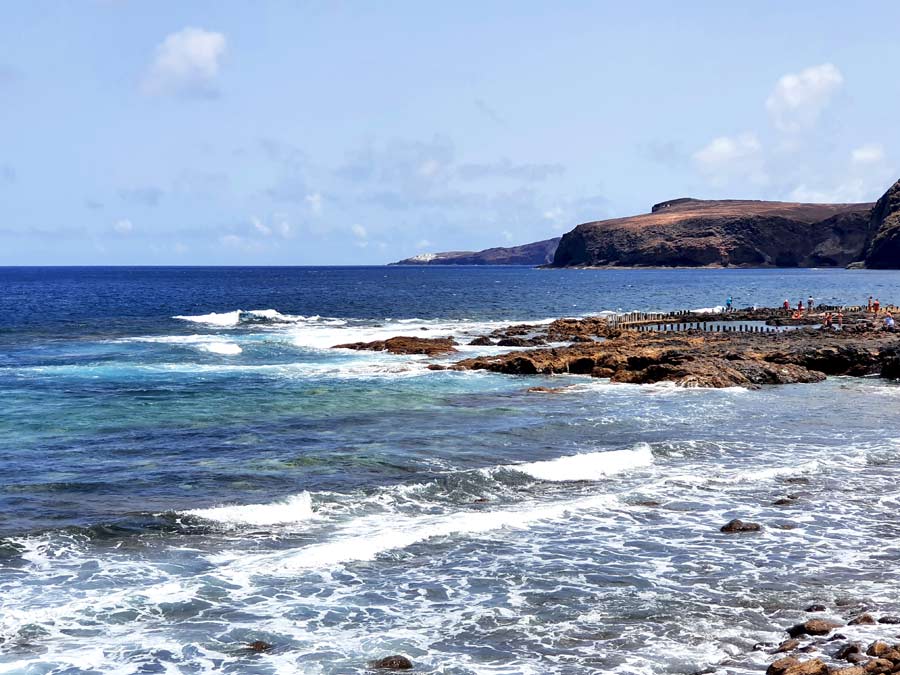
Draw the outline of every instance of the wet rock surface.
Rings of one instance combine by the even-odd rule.
[[[335,345],[333,349],[344,349],[374,351],[387,351],[394,354],[422,354],[432,356],[444,355],[456,351],[455,347],[456,343],[452,338],[427,338],[404,336],[398,336],[381,341],[351,343]]]
[[[553,374],[581,374],[607,378],[620,383],[644,384],[668,381],[686,387],[721,387],[738,386],[753,388],[763,385],[819,382],[829,375],[851,375],[858,376],[900,373],[900,336],[893,332],[874,330],[858,332],[802,329],[773,333],[718,333],[691,331],[673,333],[624,331],[618,333],[607,326],[605,340],[575,343],[567,346],[525,350],[462,360],[452,367],[461,370],[483,370],[516,375]],[[592,320],[589,330],[593,336],[604,331]],[[565,329],[570,336],[580,334],[571,322]]]
[[[757,532],[762,530],[762,526],[757,523],[751,522],[746,522],[739,519],[733,519],[720,528],[720,532],[731,534],[736,533]]]
[[[413,663],[407,657],[400,655],[392,655],[377,660],[370,663],[368,667],[379,670],[408,670],[413,668]]]

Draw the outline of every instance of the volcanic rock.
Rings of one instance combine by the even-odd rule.
[[[866,245],[865,258],[865,265],[870,268],[889,268],[894,269],[900,267],[900,179],[877,201],[871,212],[869,226],[869,240]]]
[[[563,236],[556,250],[552,266],[698,266],[799,267],[843,266],[860,259],[869,233],[871,204],[813,204],[736,200],[708,201],[684,198],[655,205],[649,214],[581,224]]]
[[[470,251],[454,251],[434,253],[424,253],[390,264],[395,265],[526,265],[535,266],[550,263],[553,259],[560,237],[512,247],[495,247],[476,252]]]
[[[766,675],[828,675],[828,668],[824,661],[818,658],[800,662],[796,657],[785,657],[772,663],[766,671]]]
[[[258,640],[248,644],[247,647],[251,651],[260,653],[268,651],[272,649],[273,645],[262,640]]]
[[[398,336],[381,341],[352,343],[336,345],[331,348],[373,351],[387,351],[394,354],[425,354],[431,356],[443,355],[454,352],[456,343],[452,338],[428,338],[404,336]]]
[[[394,670],[407,670],[413,668],[413,664],[407,657],[400,655],[393,655],[391,656],[385,657],[370,663],[370,667],[375,669]]]
[[[896,616],[883,616],[878,619],[878,624],[900,624],[900,617]]]
[[[869,645],[866,651],[866,655],[880,657],[892,651],[892,647],[887,643],[883,641],[877,640]]]
[[[475,338],[469,342],[469,345],[474,346],[491,346],[495,344],[491,339],[485,336],[481,336]]]
[[[826,635],[836,628],[842,625],[832,621],[821,619],[811,619],[803,623],[795,625],[787,629],[788,634],[792,637],[799,637],[805,635],[821,636]]]
[[[855,618],[848,622],[848,625],[872,625],[876,623],[875,619],[872,615],[867,613],[863,613]]]
[[[759,524],[751,522],[745,522],[738,519],[733,519],[721,527],[720,531],[724,533],[732,533],[755,532],[759,531],[763,528]]]
[[[806,607],[804,611],[809,612],[822,612],[827,610],[826,606],[822,604],[813,604],[807,607]],[[790,499],[787,501],[791,501]]]

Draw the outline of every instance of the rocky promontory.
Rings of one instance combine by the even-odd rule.
[[[547,240],[511,247],[497,247],[475,252],[471,251],[456,251],[433,253],[425,253],[390,264],[393,265],[518,265],[537,266],[551,263],[560,240],[559,236]]]
[[[562,236],[551,267],[589,266],[631,267],[638,266],[841,267],[852,265],[874,268],[900,268],[900,180],[876,203],[824,204],[740,200],[704,200],[685,198],[671,200],[654,205],[648,214],[584,223]]]
[[[655,205],[651,213],[616,219],[584,223],[564,235],[557,249],[552,266],[688,266],[799,267],[845,266],[860,259],[869,231],[869,215],[873,204],[812,204],[760,201],[679,199]]]

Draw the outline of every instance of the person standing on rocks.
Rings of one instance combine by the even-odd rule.
[[[867,311],[872,313],[873,303],[873,296],[870,295],[868,299]]]
[[[786,298],[783,303],[783,309],[788,312],[790,311],[790,301]]]
[[[733,300],[731,295],[729,295],[726,300],[726,312],[731,312],[733,308]]]
[[[876,317],[877,317],[878,314],[880,309],[880,301],[876,298],[873,303],[872,305],[872,309]]]
[[[804,308],[802,299],[798,300],[797,311],[802,313]]]
[[[843,322],[844,316],[842,310],[839,310],[837,314],[837,319],[838,323],[837,330],[842,330],[843,326]]]
[[[811,294],[808,298],[807,305],[807,313],[811,313],[814,307],[814,300]]]

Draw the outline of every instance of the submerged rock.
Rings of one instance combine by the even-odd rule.
[[[739,519],[733,519],[721,527],[720,531],[724,533],[733,533],[756,532],[760,531],[762,528],[761,524],[750,522],[745,522]]]
[[[423,354],[431,356],[443,355],[455,352],[456,341],[451,338],[428,338],[405,336],[398,336],[381,341],[349,343],[336,345],[332,349],[344,349],[374,351],[387,351],[394,354]]]
[[[816,658],[805,661],[801,661],[795,657],[784,657],[773,662],[766,671],[766,675],[828,675],[828,668],[826,664],[822,659]]]
[[[248,644],[247,648],[251,651],[260,653],[270,651],[273,647],[273,645],[262,640],[258,640]]]
[[[392,655],[377,660],[370,663],[369,666],[374,669],[391,670],[407,670],[413,668],[413,663],[407,657],[400,655]]]
[[[788,634],[792,637],[799,637],[805,635],[821,636],[826,635],[836,628],[840,627],[842,624],[836,622],[823,619],[811,619],[803,623],[798,624],[787,629]]]

